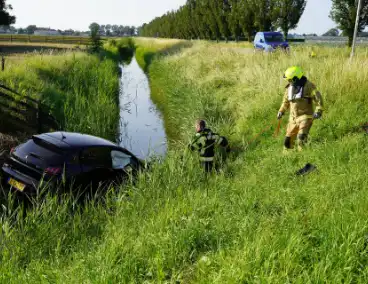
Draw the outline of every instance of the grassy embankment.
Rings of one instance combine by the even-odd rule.
[[[6,85],[20,92],[41,100],[51,108],[51,112],[61,124],[63,130],[81,132],[98,135],[113,140],[115,139],[119,114],[118,103],[119,83],[117,63],[120,57],[119,53],[125,53],[126,40],[112,42],[110,40],[98,56],[82,52],[60,51],[53,52],[47,51],[40,54],[21,54],[8,57],[6,68],[0,75],[0,80]]]
[[[366,283],[368,278],[366,237],[368,233],[367,214],[366,156],[367,152],[366,138],[358,127],[366,120],[368,83],[367,56],[363,49],[359,51],[358,59],[349,66],[345,49],[318,48],[316,59],[310,59],[305,47],[295,48],[291,57],[279,54],[268,56],[221,49],[212,44],[196,43],[190,48],[167,53],[160,44],[146,42],[137,44],[147,46],[137,50],[140,63],[149,63],[145,69],[149,72],[154,99],[162,105],[169,133],[176,141],[166,161],[141,177],[135,186],[129,186],[130,198],[107,199],[111,211],[97,204],[90,204],[85,209],[70,215],[69,206],[56,205],[53,200],[40,204],[24,218],[12,223],[11,212],[6,212],[2,220],[0,279],[4,282],[21,283],[39,282],[78,283],[154,283],[179,281],[183,283],[323,283]],[[273,138],[271,129],[251,145],[246,142],[267,126],[276,123],[275,118],[282,97],[283,87],[280,77],[286,67],[299,63],[323,93],[327,109],[323,120],[316,122],[311,134],[312,146],[301,153],[282,154],[282,137]],[[193,130],[193,122],[198,116],[208,120],[213,128],[226,135],[240,150],[229,161],[223,172],[209,180],[204,179],[195,159],[188,155],[178,159]],[[294,177],[294,171],[308,162],[318,165],[319,172],[303,178]],[[163,56],[153,59],[152,54],[144,61],[145,49],[152,53],[159,49]]]

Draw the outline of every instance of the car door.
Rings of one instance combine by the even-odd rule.
[[[80,159],[82,167],[83,176],[82,180],[86,183],[92,183],[93,185],[97,185],[102,182],[108,182],[114,180],[116,174],[112,166],[111,152],[111,148],[107,147],[90,147],[82,150]]]
[[[260,37],[259,43],[259,47],[260,49],[264,49],[266,48],[266,44],[264,34],[261,34]]]
[[[261,34],[257,33],[254,40],[254,46],[257,50],[259,47],[260,35]]]
[[[256,46],[256,48],[258,49],[262,49],[264,48],[263,46],[263,42],[262,44],[263,40],[263,37],[261,33],[258,33],[256,37],[256,42],[255,40]]]

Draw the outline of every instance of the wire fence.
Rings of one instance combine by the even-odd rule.
[[[47,106],[43,105],[41,101],[30,97],[26,95],[23,95],[12,89],[0,84],[0,132],[7,133],[19,132],[28,133],[33,133],[36,131],[40,133],[46,131],[59,130],[59,125],[55,118],[49,113]]]

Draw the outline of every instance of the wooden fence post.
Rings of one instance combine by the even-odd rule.
[[[5,69],[5,58],[6,57],[2,56],[2,71],[6,70]]]
[[[38,128],[37,130],[39,134],[42,133],[42,114],[41,105],[40,101],[38,101],[37,106],[37,114]]]
[[[10,42],[14,41],[13,40],[12,35],[10,35]]]
[[[28,35],[28,42],[31,42],[30,35]]]

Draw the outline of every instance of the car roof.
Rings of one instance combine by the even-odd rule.
[[[68,132],[53,132],[51,133],[46,133],[38,135],[34,135],[33,137],[40,139],[56,146],[59,148],[66,150],[77,149],[88,147],[115,147],[122,148],[112,142],[98,137],[85,134]]]

